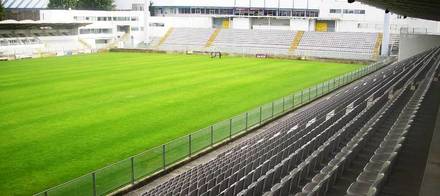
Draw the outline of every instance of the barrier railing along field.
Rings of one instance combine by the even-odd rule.
[[[394,58],[387,58],[375,63],[303,90],[273,101],[226,120],[217,123],[183,137],[178,138],[160,146],[148,150],[139,154],[97,170],[88,174],[46,190],[34,195],[38,196],[49,195],[102,195],[107,194],[126,186],[132,185],[158,172],[166,170],[171,166],[176,164],[183,160],[209,149],[223,142],[227,142],[237,136],[302,106],[314,100],[375,71],[387,65],[395,60]]]

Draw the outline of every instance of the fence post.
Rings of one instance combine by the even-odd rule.
[[[303,100],[304,90],[301,91],[300,105],[304,104],[303,103]]]
[[[96,174],[94,171],[92,174],[93,189],[93,196],[96,196],[97,195],[96,182]]]
[[[311,96],[311,86],[308,90],[308,97],[307,102],[310,102]]]
[[[229,132],[229,137],[231,140],[232,136],[232,118],[230,119]]]
[[[211,141],[211,147],[213,147],[213,125],[211,125],[210,129],[211,135],[210,133],[211,137],[211,139],[210,137]]]
[[[134,165],[134,157],[131,157],[131,184],[134,185],[135,180]]]
[[[162,145],[162,149],[163,163],[163,170],[165,170],[166,166],[166,157],[165,159],[166,151],[166,145],[164,145],[166,144]]]
[[[245,125],[245,130],[248,130],[248,112],[246,112]]]
[[[285,97],[283,97],[283,105],[282,110],[284,114],[285,108]]]
[[[189,152],[189,157],[191,157],[192,153],[192,137],[190,133],[188,137],[189,145],[189,150],[188,148]]]
[[[259,120],[259,124],[261,125],[262,121],[262,106],[260,106]]]
[[[330,81],[328,81],[327,84],[327,89],[326,93],[329,92],[330,92]]]
[[[274,101],[272,101],[272,109],[271,113],[272,111],[271,118],[273,118],[274,114]]]
[[[48,191],[45,191],[44,194],[46,196],[48,196]]]
[[[316,90],[315,88],[315,97],[318,97],[319,88],[318,90],[319,84],[315,86]]]
[[[295,106],[295,94],[292,94],[292,108],[296,107]]]

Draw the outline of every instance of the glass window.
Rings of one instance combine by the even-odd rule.
[[[341,9],[330,9],[330,13],[341,13]]]

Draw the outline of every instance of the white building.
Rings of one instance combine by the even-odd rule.
[[[269,29],[317,31],[356,32],[383,32],[383,25],[384,11],[370,6],[355,2],[350,4],[345,0],[218,0],[115,0],[116,11],[53,10],[45,9],[40,10],[40,21],[63,21],[86,22],[93,23],[79,29],[79,39],[89,44],[93,48],[118,47],[136,47],[145,42],[149,42],[154,37],[161,37],[171,27],[214,28],[259,29]],[[391,21],[391,33],[398,34],[402,28],[406,30],[424,33],[440,33],[440,26],[438,22],[407,18],[392,14]],[[8,8],[14,8],[14,6],[33,5],[24,3],[17,5],[9,0],[5,2]]]
[[[96,11],[74,10],[40,10],[40,18],[42,21],[55,22],[59,21],[88,22],[92,24],[80,28],[78,34],[79,38],[88,43],[93,48],[101,48],[113,46],[124,47],[134,47],[138,44],[144,42],[146,37],[147,37],[145,29],[145,19],[146,17],[144,11]]]
[[[345,0],[229,0],[152,0],[152,17],[148,18],[150,36],[161,36],[169,27],[222,28],[255,29],[274,29],[293,30],[316,31],[362,32],[383,32],[383,25],[384,11],[370,6],[355,2],[350,4]],[[391,33],[399,33],[401,28],[407,28],[413,30],[430,33],[436,33],[440,32],[440,26],[438,22],[406,18],[396,15],[392,15],[391,20]]]

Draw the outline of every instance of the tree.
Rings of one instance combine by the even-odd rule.
[[[114,6],[113,3],[114,0],[79,0],[78,3],[78,9],[91,10],[112,10]]]
[[[3,20],[4,18],[5,13],[4,12],[3,1],[0,0],[0,20]]]
[[[149,9],[150,15],[150,16],[154,16],[155,14],[154,7],[153,6],[153,2],[150,2],[148,9]]]
[[[78,0],[50,0],[48,6],[49,8],[54,9],[69,9],[69,8],[73,9],[77,8],[78,2]]]

